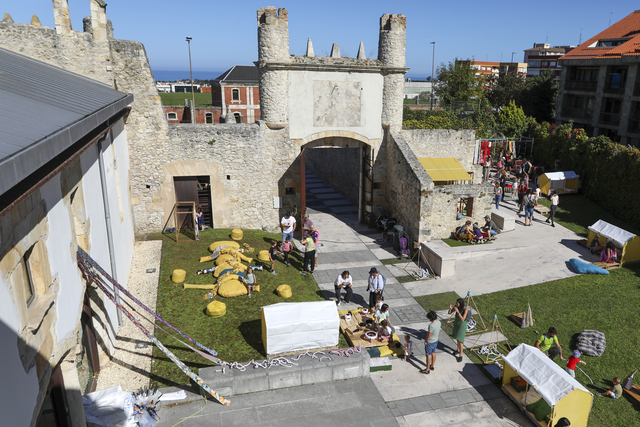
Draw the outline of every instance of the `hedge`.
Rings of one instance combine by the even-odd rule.
[[[535,141],[533,151],[536,161],[552,166],[557,158],[561,161],[563,171],[574,170],[580,177],[583,193],[588,197],[618,217],[633,224],[640,224],[640,151],[634,147],[629,147],[613,142],[606,136],[588,137],[583,129],[573,129],[573,122],[557,126],[545,122],[531,126],[531,135]]]

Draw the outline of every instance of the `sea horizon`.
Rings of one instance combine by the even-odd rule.
[[[170,70],[152,69],[153,76],[156,81],[170,82],[180,80],[188,80],[190,75],[189,70]],[[220,71],[199,71],[193,70],[193,78],[200,80],[212,80],[221,75],[226,70]],[[406,75],[404,76],[414,81],[425,81],[428,76]]]

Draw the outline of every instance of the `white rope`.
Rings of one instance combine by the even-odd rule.
[[[471,317],[467,323],[467,333],[472,332],[474,332],[476,329],[477,324],[476,321],[472,318]]]
[[[486,361],[495,361],[498,359],[503,357],[503,355],[499,352],[497,348],[497,344],[489,344],[491,345],[486,345],[481,347],[480,349],[475,351],[480,355],[486,355],[487,357]]]

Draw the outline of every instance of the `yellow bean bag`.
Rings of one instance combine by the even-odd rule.
[[[222,302],[218,301],[214,301],[207,305],[206,312],[208,316],[216,317],[220,317],[226,314],[226,306],[227,305]]]
[[[205,257],[200,257],[200,263],[212,261],[212,260],[211,256],[203,256]]]
[[[393,335],[393,341],[387,345],[379,347],[378,348],[380,352],[380,357],[383,357],[391,355],[398,357],[404,355],[404,351],[403,346],[395,332]]]
[[[246,262],[250,264],[253,260],[253,258],[248,257],[243,254],[240,252],[236,252],[237,258],[238,256],[241,260]]]
[[[279,285],[276,289],[277,295],[283,298],[289,298],[292,296],[292,292],[290,286],[285,284],[281,284],[283,285]]]
[[[186,276],[186,271],[182,269],[175,269],[173,272],[172,277],[172,281],[175,283],[181,283],[185,280]]]
[[[215,264],[219,266],[220,265],[223,263],[227,262],[227,260],[233,260],[233,255],[229,254],[222,254],[215,260]]]
[[[243,236],[243,231],[240,229],[233,229],[231,233],[231,238],[234,240],[242,240]]]
[[[268,250],[261,250],[258,255],[258,259],[262,261],[269,261],[270,259]]]
[[[231,259],[226,260],[226,264],[232,268],[237,269],[240,271],[245,272],[247,271],[248,267],[239,261]]]
[[[225,275],[221,275],[218,279],[218,283],[220,284],[228,280],[239,280],[240,276],[236,274],[230,273],[226,273]]]
[[[183,286],[184,289],[204,289],[211,290],[215,289],[218,285],[214,284],[188,284],[184,283]]]
[[[238,242],[232,241],[219,241],[212,243],[209,247],[209,251],[212,252],[217,248],[221,246],[229,246],[237,250],[240,246]]]
[[[232,270],[233,268],[232,266],[226,263],[220,264],[222,265],[217,266],[213,273],[214,277],[219,277],[221,273],[225,270]],[[237,269],[234,269],[236,270],[235,273],[236,273],[241,270]]]
[[[228,246],[223,246],[225,247],[219,248],[219,253],[222,254],[227,254],[234,255],[238,253],[238,250],[239,249]]]
[[[230,280],[223,282],[220,286],[218,290],[218,295],[228,298],[242,295],[246,295],[248,293],[247,289],[244,284],[237,280]]]

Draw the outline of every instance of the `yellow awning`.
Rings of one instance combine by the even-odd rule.
[[[470,181],[472,180],[469,175],[456,158],[418,158],[419,161],[434,182],[443,181]]]

